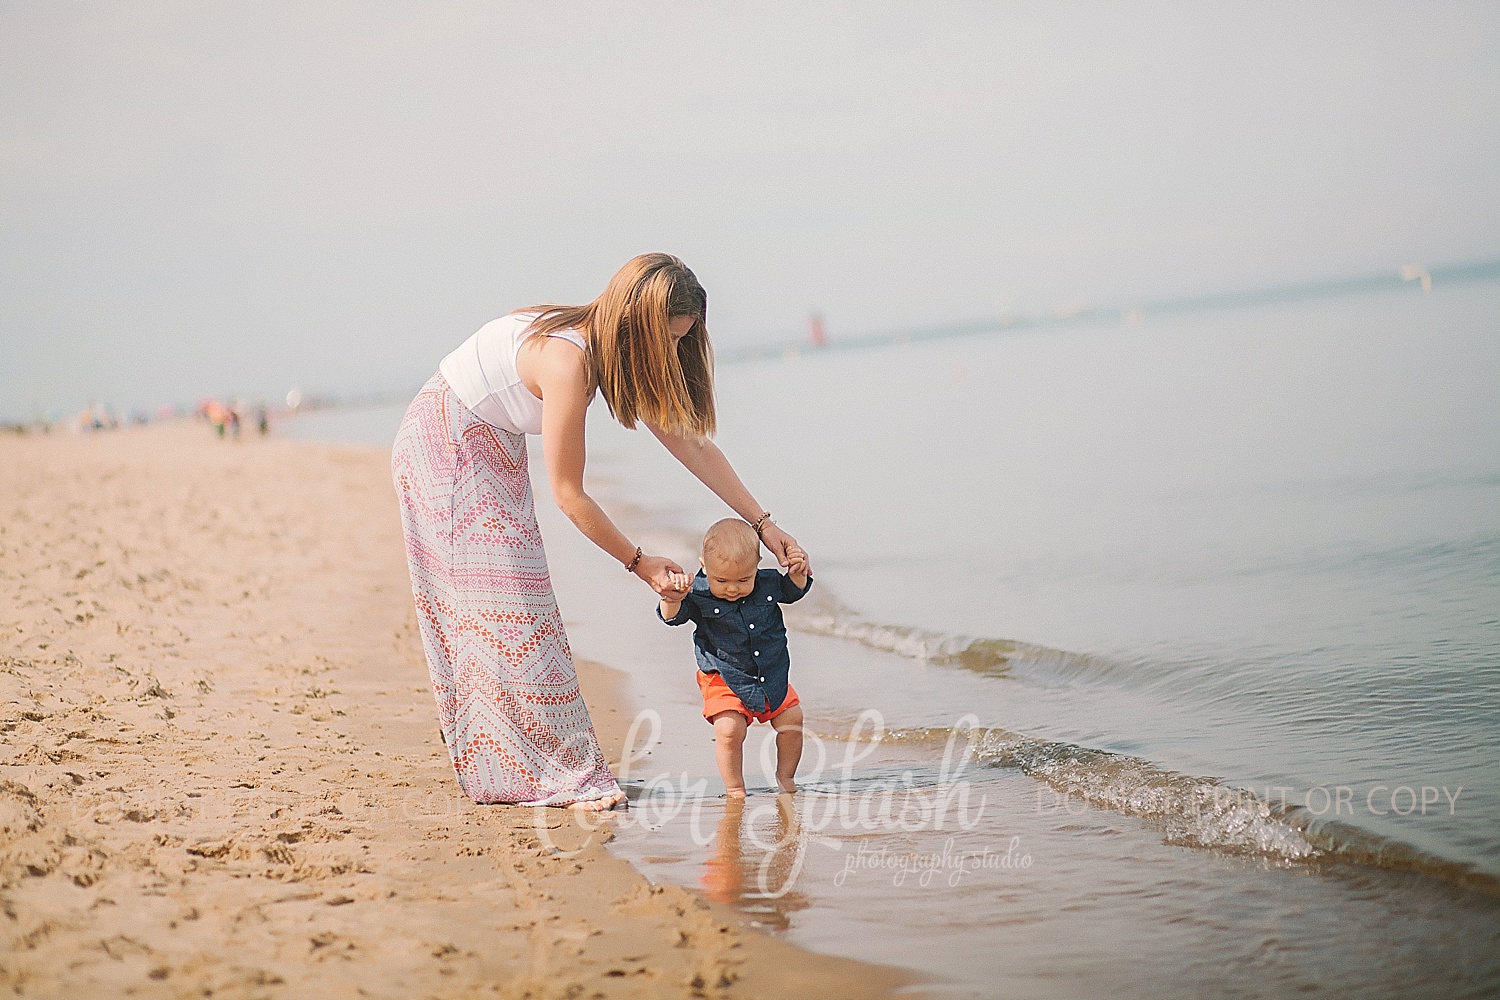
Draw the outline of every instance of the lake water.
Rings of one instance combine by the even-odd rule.
[[[539,513],[573,650],[627,671],[646,723],[625,780],[635,800],[612,845],[650,876],[700,887],[806,947],[924,970],[955,996],[1279,995],[1317,990],[1358,995],[1495,996],[1500,986],[1500,283],[1478,283],[1193,312],[723,364],[719,373],[721,445],[754,493],[812,553],[816,586],[788,610],[795,682],[813,732],[794,799],[773,796],[758,726],[746,751],[752,797],[743,809],[720,800],[710,729],[701,718],[689,633],[657,622],[651,594],[567,525],[539,489]],[[701,531],[728,511],[644,433],[623,432],[598,404],[591,413],[589,487],[636,542],[692,566]],[[400,409],[308,416],[289,429],[304,436],[388,444]]]

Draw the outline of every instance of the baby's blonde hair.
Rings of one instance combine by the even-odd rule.
[[[748,562],[758,564],[759,560],[760,541],[754,529],[746,521],[735,518],[727,518],[717,522],[710,527],[704,537],[701,555],[705,565],[711,557],[729,561],[737,566]]]

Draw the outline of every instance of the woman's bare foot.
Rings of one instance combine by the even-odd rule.
[[[746,797],[746,790],[743,788],[728,788],[726,791],[726,798],[733,799],[744,800]]]
[[[798,790],[794,781],[790,779],[778,779],[778,786],[781,793],[794,793]]]
[[[570,804],[566,807],[572,810],[590,812],[606,811],[622,806],[628,807],[628,801],[626,796],[622,791],[609,796],[585,801],[578,801]]]

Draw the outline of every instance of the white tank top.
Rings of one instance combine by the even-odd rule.
[[[457,397],[480,419],[498,428],[514,433],[541,434],[543,402],[528,389],[519,376],[516,360],[527,327],[537,313],[513,313],[487,323],[441,361],[439,370]],[[571,329],[551,334],[586,350],[586,342],[580,333]]]

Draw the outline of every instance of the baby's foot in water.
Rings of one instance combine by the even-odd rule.
[[[628,801],[623,791],[609,796],[590,800],[573,802],[566,807],[572,810],[593,812],[610,810],[622,806],[628,806]]]

